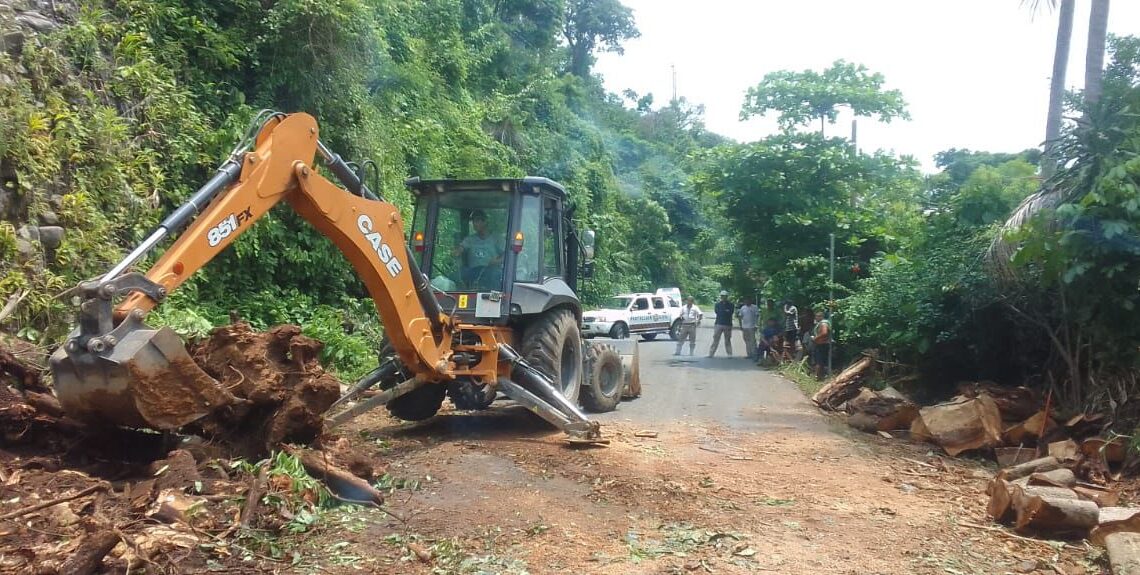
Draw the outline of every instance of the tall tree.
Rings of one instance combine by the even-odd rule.
[[[624,53],[621,43],[626,40],[639,37],[640,33],[636,27],[631,9],[622,4],[619,0],[566,0],[563,22],[563,34],[569,50],[569,70],[573,75],[584,78],[588,76],[594,61],[594,54],[596,50]]]
[[[878,73],[872,73],[863,65],[851,63],[839,59],[821,73],[811,70],[796,72],[784,70],[766,74],[759,84],[749,89],[740,115],[742,120],[771,111],[778,112],[778,121],[784,130],[819,119],[821,136],[826,122],[835,123],[840,107],[848,107],[856,116],[876,117],[886,123],[895,118],[910,119],[901,92],[883,89],[884,77]]]
[[[1045,140],[1045,156],[1042,163],[1042,175],[1048,179],[1056,170],[1055,145],[1061,134],[1061,129],[1067,65],[1070,50],[1075,0],[1061,0],[1052,76],[1051,81]],[[1050,0],[1051,4],[1055,5],[1057,0]]]
[[[1110,0],[1092,0],[1090,15],[1088,41],[1086,56],[1085,79],[1085,99],[1088,104],[1094,104],[1100,99],[1103,74],[1107,34],[1107,23],[1109,12]]]

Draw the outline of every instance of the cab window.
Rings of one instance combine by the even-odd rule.
[[[637,298],[634,308],[636,311],[645,310],[649,309],[649,304],[646,298]]]
[[[672,298],[668,298],[669,302],[669,307],[680,307],[680,302],[676,299]]]
[[[538,283],[540,267],[540,248],[542,221],[541,198],[536,195],[524,195],[522,198],[519,230],[523,235],[523,246],[517,257],[515,282]]]
[[[561,254],[558,248],[559,228],[561,223],[558,216],[557,199],[546,196],[543,200],[543,277],[561,277]]]
[[[662,298],[654,298],[653,301],[653,305],[654,309],[665,309],[665,304]]]

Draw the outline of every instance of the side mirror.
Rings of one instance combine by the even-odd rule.
[[[596,235],[593,230],[586,230],[583,234],[581,240],[586,262],[591,262],[595,256],[595,249]]]

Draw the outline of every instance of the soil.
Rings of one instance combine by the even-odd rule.
[[[214,440],[230,444],[234,452],[251,457],[263,456],[280,443],[311,443],[319,437],[323,424],[322,415],[340,395],[340,382],[324,371],[318,360],[322,343],[303,335],[299,327],[291,325],[277,326],[266,332],[256,332],[248,324],[239,323],[215,329],[210,337],[193,350],[194,361],[240,400],[236,403],[196,423],[193,431]]]
[[[248,493],[267,493],[266,501],[315,500],[314,492],[282,474],[259,476],[234,460],[233,445],[253,449],[267,444],[266,434],[244,442],[217,426],[208,438],[118,430],[96,433],[29,404],[5,387],[0,397],[0,572],[52,573],[83,550],[115,543],[96,568],[101,573],[279,572],[284,573],[821,573],[878,574],[1108,573],[1100,553],[1078,541],[1050,542],[1017,537],[987,520],[984,490],[996,469],[986,461],[938,455],[937,448],[860,433],[820,415],[790,383],[737,358],[674,359],[669,341],[641,346],[644,396],[600,417],[609,447],[574,448],[535,415],[506,401],[475,414],[446,407],[437,418],[403,425],[378,409],[319,439],[329,460],[371,480],[386,493],[386,510],[346,504],[333,507],[293,535],[285,525],[299,526],[296,507],[245,503]],[[295,329],[279,329],[262,336],[232,325],[194,353],[208,371],[250,404],[247,412],[224,414],[248,433],[310,436],[313,409],[336,397],[324,389],[336,383],[315,361],[319,348]],[[93,492],[41,510],[32,507],[95,487]],[[299,410],[299,425],[280,414]]]

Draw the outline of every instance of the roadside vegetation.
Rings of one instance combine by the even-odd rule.
[[[983,379],[1053,388],[1068,410],[1107,406],[1124,426],[1140,417],[1134,405],[1140,326],[1133,318],[1140,293],[1140,160],[1140,39],[1108,38],[1106,71],[1092,98],[1070,93],[1060,134],[1046,159],[1037,149],[997,151],[947,150],[937,155],[938,174],[924,175],[914,158],[857,149],[830,126],[841,108],[874,121],[906,121],[906,95],[888,88],[890,79],[843,59],[823,70],[771,72],[746,94],[741,116],[776,114],[782,132],[750,142],[732,142],[704,129],[701,108],[681,99],[662,103],[651,94],[607,93],[591,67],[599,51],[616,51],[638,33],[632,13],[617,0],[280,0],[90,0],[62,6],[56,31],[33,36],[0,58],[0,307],[14,301],[0,321],[5,332],[45,348],[57,344],[72,324],[72,302],[56,297],[73,285],[106,270],[208,176],[259,108],[312,112],[321,123],[322,137],[349,159],[377,161],[379,191],[406,211],[411,208],[403,178],[547,176],[567,185],[581,225],[599,232],[597,273],[584,287],[583,300],[596,304],[616,292],[674,286],[711,302],[719,289],[796,301],[802,310],[829,308],[839,340],[837,365],[868,347],[930,387]],[[323,359],[347,380],[367,372],[382,329],[361,285],[334,247],[284,209],[274,212],[183,287],[152,319],[194,339],[237,316],[259,327],[293,322],[326,343]],[[836,275],[831,283],[827,258],[830,233],[836,236]],[[36,230],[58,226],[65,232],[56,246]]]

